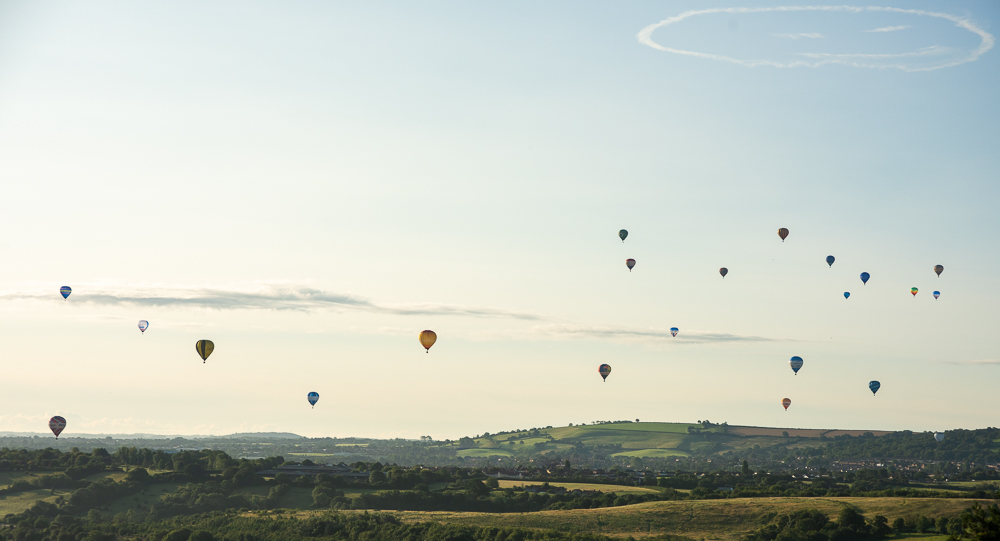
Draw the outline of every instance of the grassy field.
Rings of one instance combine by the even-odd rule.
[[[688,453],[674,449],[663,449],[658,448],[654,449],[645,449],[631,450],[613,454],[612,456],[641,457],[641,458],[654,457],[688,456]]]
[[[569,490],[596,490],[604,492],[623,493],[646,492],[658,492],[656,489],[624,485],[597,484],[587,483],[565,483],[551,482],[550,486],[563,487]],[[531,481],[507,480],[499,480],[500,489],[542,484],[539,482]]]
[[[392,511],[388,512],[407,522],[433,521],[483,527],[517,527],[539,529],[554,529],[570,532],[591,532],[620,537],[633,536],[637,538],[668,534],[679,535],[696,539],[735,541],[761,525],[762,518],[773,512],[782,514],[804,509],[819,509],[834,518],[845,505],[854,506],[869,517],[879,514],[886,516],[891,523],[895,518],[922,515],[931,517],[956,516],[977,500],[965,499],[853,498],[758,498],[747,499],[655,502],[612,508],[503,514],[447,512],[420,512]],[[937,540],[945,537],[931,535],[919,536],[915,534],[894,539],[916,539]]]

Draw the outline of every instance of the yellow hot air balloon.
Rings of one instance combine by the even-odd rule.
[[[203,364],[214,350],[214,343],[210,340],[199,340],[196,344],[196,350],[203,360]]]
[[[430,330],[425,330],[419,333],[419,340],[421,344],[427,351],[429,354],[429,350],[434,344],[436,342],[437,336],[435,332]]]

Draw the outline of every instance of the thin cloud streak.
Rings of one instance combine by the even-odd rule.
[[[85,284],[76,287],[69,301],[106,306],[129,305],[152,307],[193,308],[224,310],[267,310],[290,311],[350,310],[397,315],[457,316],[530,320],[541,319],[535,314],[483,307],[428,303],[396,305],[381,305],[362,297],[331,292],[298,285],[259,284],[248,288],[193,288],[139,284],[129,287]],[[7,292],[0,292],[0,300],[49,300],[63,302],[61,298],[49,292]]]
[[[870,6],[866,7],[848,6],[779,6],[764,8],[716,8],[687,11],[641,29],[636,37],[639,42],[655,49],[676,54],[736,64],[748,67],[768,66],[777,68],[818,67],[828,64],[838,64],[856,67],[879,69],[897,69],[910,72],[923,71],[932,71],[975,61],[995,46],[995,37],[965,18],[945,13],[889,7]],[[871,58],[887,58],[880,55],[836,55],[823,57],[813,62],[801,60],[786,62],[759,59],[755,60],[742,60],[728,56],[673,48],[661,45],[652,39],[652,34],[659,28],[674,24],[694,16],[721,13],[739,14],[773,12],[808,12],[806,11],[859,13],[870,12],[895,13],[939,18],[953,22],[955,26],[978,35],[981,40],[980,44],[966,55],[951,61],[932,66],[915,67],[904,64],[872,63]]]
[[[911,28],[911,26],[905,25],[901,25],[897,26],[890,26],[882,27],[866,31],[870,33],[876,33],[893,32]]]
[[[972,366],[993,365],[1000,365],[1000,359],[979,359],[981,360],[957,361],[941,361],[947,364],[960,365]]]
[[[741,335],[712,331],[682,330],[675,339],[668,329],[652,329],[580,325],[568,324],[551,324],[532,327],[527,333],[541,336],[570,339],[571,338],[612,339],[642,341],[663,341],[668,340],[680,343],[715,343],[738,342],[769,342],[778,340],[750,335]]]

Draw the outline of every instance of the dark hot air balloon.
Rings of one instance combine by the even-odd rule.
[[[319,399],[319,394],[315,392],[309,392],[307,396],[307,399],[313,408],[318,401]]]
[[[798,356],[792,356],[789,362],[792,369],[795,374],[796,375],[803,365],[803,359]]]
[[[844,292],[844,298],[847,299],[850,297],[850,292]]]
[[[870,277],[870,274],[867,272],[862,272],[860,276],[861,280],[862,280],[863,284],[866,284]]]
[[[832,267],[832,265],[835,261],[835,257],[831,255],[828,255],[826,258],[826,262],[828,263],[829,267]]]
[[[719,269],[719,272],[723,278],[729,273],[728,269],[724,267],[723,267]]]
[[[937,274],[939,278],[944,269],[943,265],[938,264],[940,265],[935,265],[934,270],[936,274]]]
[[[779,228],[778,231],[778,236],[782,239],[783,243],[790,231],[786,228]]]
[[[873,393],[874,396],[880,388],[880,382],[874,380],[869,382],[869,388]]]
[[[636,262],[635,260],[630,258],[626,260],[626,264],[629,270],[630,272],[634,266],[635,266]]]
[[[425,347],[426,352],[429,353],[429,350],[434,344],[436,342],[437,336],[435,332],[431,330],[425,330],[420,332],[419,336],[419,340],[422,346]]]
[[[196,344],[196,350],[202,359],[204,363],[214,350],[214,343],[210,340],[199,340]]]
[[[66,420],[60,416],[53,416],[49,422],[49,427],[56,437],[57,438],[65,428],[67,424]]]
[[[605,382],[607,380],[606,379],[611,372],[611,368],[610,365],[606,364],[601,364],[599,367],[599,373],[602,377]]]
[[[624,241],[628,235],[628,231],[624,229],[623,229],[619,231],[619,236],[623,243]]]
[[[64,299],[68,298],[72,291],[71,287],[67,286],[62,286],[60,289],[60,293],[63,297]]]

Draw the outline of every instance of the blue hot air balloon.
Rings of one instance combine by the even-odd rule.
[[[318,402],[319,398],[319,394],[315,392],[309,392],[307,396],[307,398],[310,404],[314,407],[317,402]]]
[[[933,293],[933,297],[936,299],[938,299],[940,295],[940,292],[938,291],[934,291]]]
[[[843,294],[845,299],[848,299],[850,296],[850,292],[844,292]]]
[[[874,381],[870,381],[869,386],[870,390],[873,392],[873,396],[876,394],[880,387],[880,382],[878,381],[872,380]]]
[[[803,365],[803,359],[798,356],[793,356],[790,360],[790,365],[793,371],[796,375]]]
[[[673,337],[676,337],[677,333],[678,335],[679,329],[676,327],[671,327],[670,331]]]
[[[832,266],[832,265],[835,261],[835,257],[831,255],[829,255],[826,257],[826,261],[831,268]]]
[[[860,276],[861,280],[862,280],[863,284],[866,284],[870,277],[870,274],[867,272],[862,272]]]
[[[60,292],[64,299],[68,298],[72,291],[71,287],[67,286],[63,286],[60,288]]]

